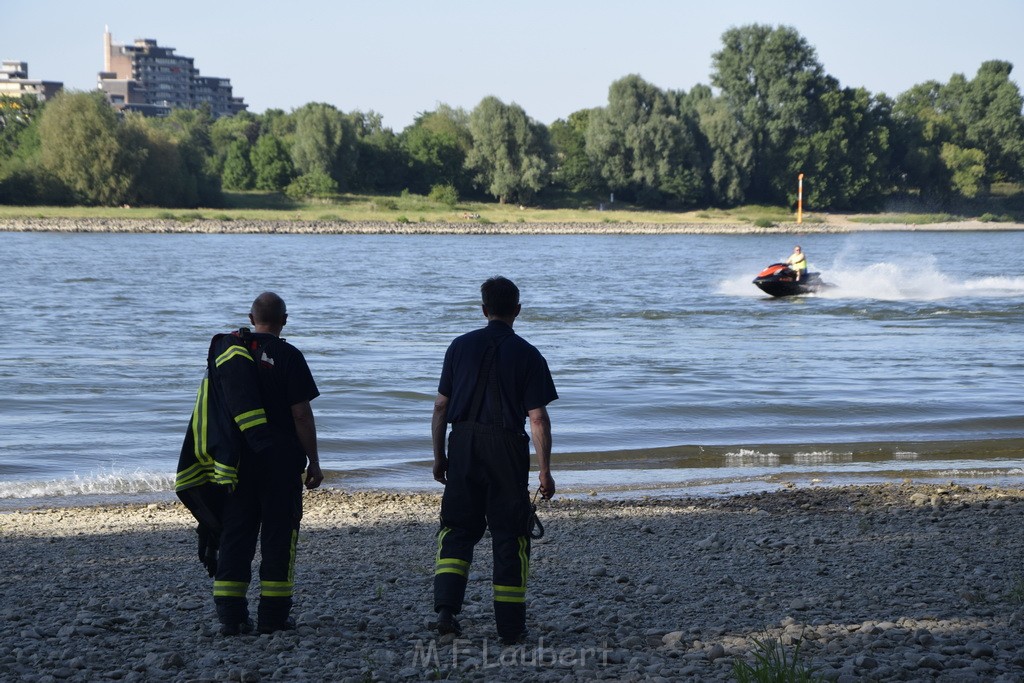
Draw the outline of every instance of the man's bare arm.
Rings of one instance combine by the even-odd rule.
[[[318,487],[323,480],[323,475],[320,467],[314,416],[309,401],[304,401],[291,406],[291,412],[299,441],[309,462],[306,471],[305,486],[310,489]]]
[[[552,444],[551,429],[551,422],[545,406],[528,411],[532,439],[538,462],[540,491],[543,498],[549,499],[554,495],[556,490],[555,483],[550,470],[550,460]]]
[[[447,431],[447,410],[449,398],[439,393],[435,399],[431,425],[431,430],[434,462],[433,467],[433,478],[443,485],[447,483],[446,475],[448,463],[445,448],[445,439]]]

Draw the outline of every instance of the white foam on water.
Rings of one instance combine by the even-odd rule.
[[[112,470],[108,472],[74,476],[60,479],[0,482],[0,499],[21,499],[66,497],[84,495],[107,495],[161,493],[174,490],[175,474],[134,471]]]
[[[742,467],[772,465],[778,465],[781,455],[772,452],[764,453],[758,451],[747,449],[740,449],[739,451],[726,453],[724,457],[727,465],[735,467]]]
[[[837,299],[854,298],[899,301],[907,300],[930,301],[954,298],[977,297],[1024,297],[1024,276],[976,276],[968,266],[949,273],[940,268],[935,257],[926,255],[898,263],[882,262],[856,267],[844,265],[841,258],[833,267],[822,271],[822,280],[835,286],[821,290],[817,295],[824,298]]]
[[[806,453],[795,453],[793,456],[793,463],[801,465],[818,465],[851,462],[853,461],[853,452],[815,451]]]
[[[895,451],[893,454],[893,458],[896,460],[915,460],[919,458],[919,454],[915,452],[909,451]]]
[[[752,281],[756,275],[756,274],[741,275],[723,280],[718,284],[717,293],[730,296],[745,296],[755,298],[761,298],[769,296],[752,283]]]

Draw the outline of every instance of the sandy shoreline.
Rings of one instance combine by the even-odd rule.
[[[213,234],[557,234],[820,234],[883,231],[1007,231],[1024,230],[1024,224],[971,221],[917,225],[893,223],[872,224],[852,222],[836,215],[823,223],[781,223],[769,228],[757,227],[747,223],[729,224],[721,223],[515,223],[437,222],[402,223],[385,221],[335,221],[203,220],[183,221],[159,219],[67,218],[0,218],[0,231],[17,232],[51,232]]]
[[[217,637],[208,578],[194,558],[194,537],[187,513],[176,503],[26,510],[0,515],[0,619],[0,679],[24,681],[423,680],[730,680],[733,658],[749,656],[755,637],[777,637],[788,647],[802,639],[801,656],[828,680],[1019,681],[1024,677],[1024,490],[895,484],[876,486],[801,489],[720,499],[558,500],[541,508],[548,536],[534,545],[528,608],[532,639],[525,646],[503,650],[496,641],[491,619],[489,542],[482,542],[473,566],[461,641],[436,640],[428,626],[437,494],[308,493],[296,574],[298,631],[227,639]]]

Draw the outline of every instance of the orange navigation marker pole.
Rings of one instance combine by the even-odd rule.
[[[802,189],[804,173],[800,173],[798,176],[798,192],[797,215],[797,223],[802,225]]]

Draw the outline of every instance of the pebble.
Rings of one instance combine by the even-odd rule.
[[[1024,526],[1010,522],[1024,516],[1024,492],[1015,489],[897,484],[843,488],[813,487],[719,499],[555,500],[545,505],[546,543],[534,545],[528,596],[529,638],[505,664],[493,625],[489,539],[478,546],[461,621],[463,633],[439,638],[428,626],[435,618],[430,602],[438,495],[327,491],[308,492],[296,564],[296,632],[221,638],[217,633],[208,577],[194,558],[194,525],[178,504],[104,505],[83,509],[23,510],[0,516],[0,575],[10,579],[0,593],[0,678],[40,681],[136,681],[405,680],[451,679],[504,681],[663,680],[731,681],[735,658],[751,661],[759,642],[781,644],[832,681],[889,680],[1016,680],[1024,665],[1024,609],[1007,597],[1020,588],[1005,569],[1018,565]],[[258,578],[250,588],[251,610],[257,606]]]

